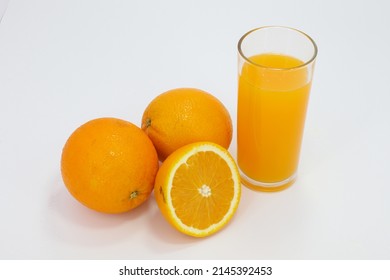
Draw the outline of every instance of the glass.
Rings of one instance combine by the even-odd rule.
[[[317,47],[312,38],[300,31],[292,28],[277,26],[256,28],[243,35],[238,44],[238,103],[237,126],[237,159],[243,184],[252,189],[263,191],[277,191],[282,190],[293,184],[296,178],[307,107],[317,52]]]

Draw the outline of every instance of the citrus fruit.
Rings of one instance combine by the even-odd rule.
[[[100,118],[89,121],[78,128],[71,134],[63,149],[61,161],[61,171],[64,183],[71,194],[81,203],[94,210],[106,213],[119,213],[129,211],[144,202],[149,196],[153,188],[154,181],[158,168],[158,159],[156,151],[151,141],[140,128],[129,122],[114,118]]]
[[[182,147],[171,154],[161,165],[157,175],[154,187],[154,192],[157,203],[163,215],[171,225],[181,232],[191,236],[200,237],[208,236],[222,229],[230,221],[238,206],[241,193],[241,188],[240,179],[237,167],[233,159],[226,149],[214,143],[208,142],[196,142]]]
[[[145,110],[142,119],[142,128],[148,135],[156,148],[160,160],[162,161],[170,154],[177,149],[187,144],[202,141],[208,141],[216,143],[227,149],[231,143],[232,137],[232,123],[229,113],[222,103],[214,96],[202,90],[191,88],[180,88],[171,90],[161,94],[151,101]]]

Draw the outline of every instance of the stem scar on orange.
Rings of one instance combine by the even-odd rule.
[[[160,160],[163,161],[166,157],[179,148],[185,145],[196,142],[205,141],[213,142],[220,145],[226,149],[229,148],[232,138],[232,122],[228,111],[220,101],[212,95],[204,91],[193,88],[177,88],[161,94],[151,101],[143,113],[142,122],[142,128],[148,135],[156,148]]]
[[[237,167],[233,159],[226,149],[214,143],[208,142],[197,142],[182,147],[171,154],[162,164],[157,174],[154,189],[155,198],[163,215],[172,226],[181,232],[191,236],[200,237],[208,236],[222,229],[232,218],[238,206],[241,193],[241,187],[240,178]]]
[[[90,121],[77,128],[71,135],[63,148],[61,162],[61,171],[64,183],[71,194],[80,202],[86,206],[97,211],[107,213],[119,213],[128,211],[142,204],[150,196],[158,168],[158,158],[157,153],[151,141],[140,128],[129,122],[114,118],[98,118]]]

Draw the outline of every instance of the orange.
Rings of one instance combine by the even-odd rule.
[[[86,206],[97,211],[108,213],[119,213],[128,211],[138,206],[148,198],[153,188],[154,181],[158,168],[158,159],[156,151],[151,141],[141,129],[129,122],[114,118],[99,118],[88,122],[76,129],[71,135],[63,148],[61,162],[61,170],[64,183],[71,194],[80,202]]]
[[[175,150],[187,144],[202,141],[208,141],[216,143],[227,149],[231,143],[232,137],[232,123],[229,113],[222,103],[214,96],[202,90],[191,88],[180,88],[168,91],[158,96],[152,100],[145,110],[142,119],[142,128],[148,135],[154,144],[158,153],[160,160],[162,161]]]
[[[157,174],[154,189],[155,198],[163,215],[172,226],[181,232],[191,236],[200,237],[208,236],[220,230],[230,221],[238,206],[241,193],[240,177],[235,162],[226,149],[214,143],[208,142],[196,142],[180,148],[170,155],[162,164]]]

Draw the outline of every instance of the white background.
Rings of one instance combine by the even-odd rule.
[[[390,22],[388,1],[314,1],[310,0],[238,1],[63,0],[11,0],[0,27],[0,259],[302,259],[390,259],[390,112],[388,108],[390,101]],[[241,35],[253,28],[265,25],[286,25],[303,30],[316,40],[319,50],[306,126],[298,180],[291,188],[279,193],[259,193],[243,188],[242,200],[234,218],[221,232],[204,239],[195,239],[176,232],[162,217],[153,198],[130,213],[119,215],[107,215],[94,212],[81,205],[70,196],[62,182],[59,165],[62,147],[73,130],[90,119],[106,116],[122,118],[139,125],[144,108],[158,94],[176,87],[196,87],[210,92],[220,99],[230,112],[235,126],[236,110],[236,45]],[[236,146],[235,134],[230,150],[235,156]]]

